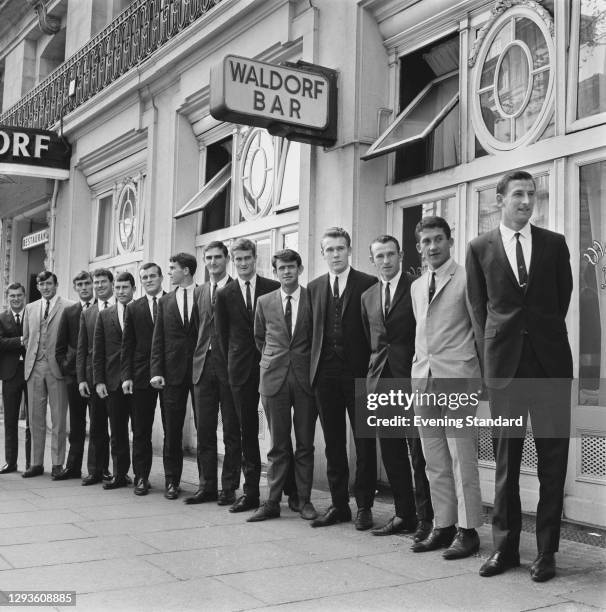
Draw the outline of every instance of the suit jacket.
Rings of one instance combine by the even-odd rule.
[[[194,349],[196,344],[197,314],[197,306],[194,298],[188,326],[184,326],[178,307],[176,297],[176,289],[161,298],[158,303],[158,314],[153,333],[150,360],[150,379],[156,376],[164,377],[166,385],[181,385],[190,371]]]
[[[55,351],[55,357],[63,374],[67,379],[76,380],[76,356],[82,306],[81,302],[78,301],[73,304],[65,308],[60,318]]]
[[[304,391],[312,395],[309,379],[312,338],[312,317],[308,291],[302,286],[293,336],[289,338],[282,302],[280,289],[260,297],[257,303],[254,330],[256,346],[261,354],[260,365],[260,379],[259,392],[265,396],[273,396],[279,392],[291,368]]]
[[[363,327],[371,349],[367,378],[367,392],[374,392],[384,368],[388,364],[394,378],[410,378],[412,360],[415,350],[415,321],[410,292],[412,277],[403,271],[392,298],[391,307],[385,319],[381,301],[382,283],[377,283],[363,293],[361,299]]]
[[[9,380],[15,375],[19,361],[21,355],[25,356],[25,350],[21,344],[21,333],[16,324],[11,311],[4,312],[0,313],[0,380]],[[22,322],[24,312],[22,310],[21,317]]]
[[[150,361],[152,341],[154,329],[154,322],[149,307],[147,296],[143,296],[127,305],[125,315],[121,354],[121,381],[132,380],[135,389],[148,389],[150,385]],[[160,298],[167,293],[162,292]]]
[[[435,378],[449,379],[462,378],[480,380],[481,374],[474,339],[472,323],[466,300],[466,277],[464,268],[452,260],[448,267],[445,285],[439,286],[430,304],[428,299],[429,270],[411,284],[411,296],[414,315],[416,320],[415,353],[412,364],[411,375],[413,379],[421,379],[415,387],[424,392],[429,372]]]
[[[87,382],[92,393],[93,377],[93,351],[94,331],[99,311],[97,301],[81,313],[76,354],[76,376],[78,384],[83,382]]]
[[[24,313],[23,338],[26,351],[24,370],[24,378],[28,380],[34,366],[39,346],[43,298],[26,305]],[[49,313],[47,321],[48,330],[47,337],[47,358],[50,370],[53,376],[58,379],[63,379],[63,374],[57,362],[55,354],[56,350],[56,343],[59,324],[63,310],[74,303],[59,296]]]
[[[525,288],[520,287],[507,258],[499,228],[477,237],[468,246],[466,262],[468,296],[471,305],[487,385],[492,388],[504,388],[515,375],[522,351],[524,336],[528,337],[541,365],[550,378],[572,378],[572,358],[565,321],[572,293],[572,276],[569,253],[564,236],[531,225],[532,249],[528,281]]]
[[[254,318],[249,317],[239,283],[235,281],[227,285],[217,293],[215,308],[215,322],[222,350],[227,359],[229,381],[231,385],[243,385],[253,370],[259,366],[260,354],[255,344],[254,331]],[[258,298],[280,287],[277,281],[257,276],[253,306],[253,315]]]
[[[114,392],[121,388],[120,361],[122,338],[122,331],[118,316],[118,305],[116,304],[99,312],[95,326],[93,346],[93,381],[95,386],[102,383],[106,385],[108,392]]]
[[[370,352],[370,348],[361,323],[361,294],[377,282],[377,278],[351,268],[343,296],[342,323],[344,346],[344,354],[355,378],[366,377]],[[312,342],[310,379],[312,386],[316,378],[321,357],[325,329],[326,313],[332,291],[328,273],[311,281],[307,288],[309,292],[313,319],[313,335]]]
[[[192,377],[194,385],[198,382],[201,376],[203,371],[208,349],[212,338],[212,343],[213,351],[218,351],[220,358],[218,363],[222,363],[225,367],[225,374],[227,371],[227,363],[225,356],[221,347],[221,343],[216,332],[214,310],[211,302],[212,282],[208,282],[196,289],[196,300],[198,312],[198,317],[197,342],[193,357]],[[228,277],[225,287],[234,281],[232,278]],[[218,290],[214,300],[218,298]]]

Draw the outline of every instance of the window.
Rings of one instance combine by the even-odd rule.
[[[137,226],[138,216],[136,190],[135,185],[129,183],[124,186],[118,198],[118,219],[117,223],[118,235],[118,248],[120,252],[131,252],[136,247],[137,233]]]
[[[98,200],[97,228],[96,237],[96,242],[95,257],[99,257],[111,254],[111,238],[112,218],[113,196],[107,195]]]

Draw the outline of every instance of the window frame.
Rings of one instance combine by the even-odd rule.
[[[115,233],[116,209],[116,190],[114,186],[111,190],[107,190],[96,195],[95,199],[93,231],[91,245],[90,262],[108,259],[115,255],[114,249],[115,241],[114,231]],[[107,198],[111,199],[109,204],[110,210],[110,225],[108,251],[105,253],[97,255],[99,235],[98,237],[101,207],[101,201]]]

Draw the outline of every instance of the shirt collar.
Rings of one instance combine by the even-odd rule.
[[[161,296],[162,298],[162,290],[161,290],[154,296],[152,296],[146,293],[146,297],[149,303],[152,303],[154,298],[156,298],[156,301],[160,299]]]
[[[257,279],[257,275],[255,273],[251,279],[249,279],[251,289],[255,289]],[[246,281],[242,280],[239,276],[238,281],[240,286],[243,291],[245,291],[246,287]]]
[[[49,310],[52,310],[57,301],[59,297],[57,293],[48,301],[50,302],[49,306]],[[43,307],[46,307],[46,304],[47,298],[42,298]]]
[[[87,301],[80,300],[81,305],[83,309],[86,308]],[[88,306],[92,305],[93,301],[92,299],[88,301]]]
[[[226,274],[221,280],[216,283],[217,287],[217,289],[220,289],[224,287],[227,283],[229,279],[229,275]],[[211,279],[210,284],[211,282],[211,288],[214,283]]]
[[[394,292],[399,283],[401,275],[402,275],[402,269],[400,269],[396,276],[389,280],[389,281],[385,281],[381,278],[381,282],[384,289],[387,283],[388,282],[390,283],[390,290]]]
[[[515,234],[519,232],[522,237],[526,239],[531,240],[531,225],[529,221],[524,227],[517,231],[507,227],[501,222],[499,226],[502,238],[504,243],[507,243],[514,239]]]
[[[331,288],[334,284],[335,277],[339,278],[339,284],[340,288],[345,286],[347,282],[348,277],[351,270],[351,266],[347,266],[347,267],[344,271],[340,273],[335,275],[335,274],[329,271],[329,277]]]
[[[445,262],[438,268],[434,270],[428,269],[429,277],[431,274],[434,271],[436,278],[440,279],[447,276],[452,262],[452,257],[448,257],[450,258]]]
[[[11,308],[11,312],[13,316],[14,319],[17,315],[18,316],[22,319],[23,317],[24,309],[19,312],[13,311]]]
[[[299,299],[301,291],[301,286],[298,286],[296,290],[291,294],[290,295],[293,301],[297,302]],[[285,302],[288,294],[285,293],[281,287],[280,290],[282,302]]]

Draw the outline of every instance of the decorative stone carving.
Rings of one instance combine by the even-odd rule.
[[[59,31],[61,23],[59,19],[48,14],[45,2],[45,0],[26,0],[36,13],[38,17],[40,29],[46,34],[53,35]]]

